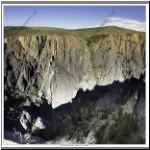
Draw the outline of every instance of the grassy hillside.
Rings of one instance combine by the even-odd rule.
[[[80,29],[70,30],[58,28],[48,27],[5,27],[4,30],[4,35],[5,37],[14,36],[23,36],[40,35],[46,36],[49,35],[71,35],[80,37],[85,39],[90,37],[92,36],[104,34],[104,35],[113,34],[132,34],[141,33],[143,34],[145,32],[139,32],[118,27],[114,26],[106,26],[108,27],[104,27],[88,28]]]
[[[68,32],[67,30],[58,28],[44,27],[5,27],[4,30],[4,35],[5,37],[14,36],[25,36],[42,35],[40,36],[44,35],[42,36],[46,35],[44,36],[49,35],[53,35],[55,34],[60,35],[67,34]]]
[[[73,34],[76,34],[81,36],[82,37],[92,37],[90,36],[105,34],[103,35],[116,34],[131,34],[142,33],[144,32],[140,32],[136,31],[123,28],[122,28],[115,26],[106,26],[108,27],[104,27],[88,28],[80,29],[72,30]]]

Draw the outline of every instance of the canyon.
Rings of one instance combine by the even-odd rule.
[[[4,33],[4,109],[5,131],[14,132],[14,128],[9,129],[11,124],[12,128],[19,124],[18,129],[22,134],[29,133],[42,138],[46,141],[60,137],[69,135],[69,139],[74,138],[80,143],[86,143],[89,136],[95,136],[93,135],[97,130],[96,138],[98,143],[138,143],[145,138],[145,128],[141,128],[145,125],[145,37],[145,33],[125,29],[114,26],[94,28],[75,30],[69,30],[53,28],[6,27]],[[138,126],[138,131],[133,132],[132,136],[122,134],[126,138],[119,141],[115,136],[115,141],[112,140],[112,135],[116,134],[111,131],[112,125],[116,123],[114,118],[119,119],[119,114],[123,115],[121,119],[131,122],[131,126]],[[107,123],[109,127],[105,127]],[[101,132],[101,136],[97,133]]]
[[[110,84],[114,81],[123,81],[132,77],[139,79],[141,75],[145,73],[145,39],[144,34],[140,33],[136,34],[111,34],[106,34],[94,35],[85,39],[78,36],[67,35],[56,35],[40,36],[36,35],[30,36],[5,37],[4,42],[5,47],[4,48],[4,80],[6,88],[11,88],[19,90],[19,91],[39,95],[39,97],[43,96],[53,104],[51,105],[55,108],[58,106],[67,102],[71,102],[72,98],[75,97],[77,91],[81,88],[84,90],[88,89],[91,90],[96,85],[105,85]],[[107,30],[113,30],[108,28]]]

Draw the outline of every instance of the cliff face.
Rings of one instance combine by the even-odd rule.
[[[8,89],[9,88],[24,92],[30,95],[39,95],[41,98],[42,94],[49,102],[52,102],[52,106],[55,107],[72,100],[73,97],[75,97],[77,91],[81,88],[85,90],[88,89],[92,89],[96,84],[100,85],[104,85],[111,84],[114,80],[118,80],[122,82],[126,79],[130,79],[132,77],[139,79],[141,75],[145,73],[145,36],[141,34],[110,34],[108,35],[100,35],[92,36],[86,39],[71,35],[60,35],[38,36],[27,36],[9,37],[5,37],[4,42],[4,80],[5,88]]]

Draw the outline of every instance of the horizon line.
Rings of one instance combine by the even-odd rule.
[[[122,27],[120,27],[115,25],[109,26],[111,25],[106,26],[108,25],[104,26],[100,26],[86,27],[82,28],[84,27],[80,28],[65,28],[50,26],[15,26],[11,25],[13,26],[4,26],[4,28],[7,27],[13,28],[14,27],[22,27],[26,28],[24,27],[31,28],[53,28],[67,30],[75,30],[88,29],[100,28],[107,27],[113,27],[122,28],[128,30],[139,32],[144,32],[145,34],[145,31],[139,31],[135,30]]]

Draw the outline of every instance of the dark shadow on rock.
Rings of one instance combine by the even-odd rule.
[[[116,106],[125,104],[130,96],[136,91],[139,92],[138,96],[142,98],[143,94],[140,94],[142,90],[142,93],[145,89],[145,82],[143,82],[143,78],[142,75],[140,79],[131,78],[130,80],[125,80],[124,82],[114,81],[112,84],[104,86],[100,86],[96,85],[92,90],[89,90],[83,91],[83,89],[79,89],[77,92],[76,96],[72,99],[72,103],[67,103],[60,106],[54,109],[52,107],[49,103],[48,105],[48,100],[43,97],[41,97],[40,104],[36,104],[36,103],[31,101],[30,105],[26,106],[25,105],[22,109],[27,112],[28,112],[31,118],[31,122],[26,123],[28,130],[25,130],[21,125],[18,118],[10,120],[12,119],[5,117],[4,116],[5,122],[4,128],[9,131],[13,131],[13,127],[15,126],[24,135],[27,131],[28,132],[32,134],[32,136],[37,136],[41,137],[46,140],[54,140],[58,137],[66,135],[71,134],[78,131],[76,129],[80,128],[80,123],[89,121],[92,117],[96,116],[96,106],[98,101],[102,99],[106,96],[110,97],[115,95],[115,100],[114,98],[113,103],[117,105]],[[38,123],[37,125],[37,129],[36,127],[33,133],[33,127],[38,119],[40,120],[41,118],[41,128],[38,128]],[[84,128],[88,127],[85,123]],[[107,107],[102,109],[107,110]],[[88,128],[86,132],[88,132]]]
[[[144,75],[141,75],[140,79],[137,79],[133,77],[129,80],[130,79],[127,79],[123,82],[115,81],[111,84],[104,86],[100,86],[96,85],[92,90],[86,90],[84,93],[83,89],[79,89],[77,92],[76,96],[72,99],[72,103],[67,103],[60,106],[54,109],[55,110],[58,112],[59,111],[66,109],[70,109],[72,107],[84,102],[88,103],[96,101],[102,97],[107,93],[110,92],[118,94],[118,93],[123,94],[132,94],[132,91],[136,90],[134,89],[141,90],[141,86],[145,84],[145,82],[143,82]],[[120,102],[122,104],[126,102]],[[118,103],[118,101],[115,102]],[[145,90],[144,88],[143,90]],[[127,92],[129,93],[126,93]]]

